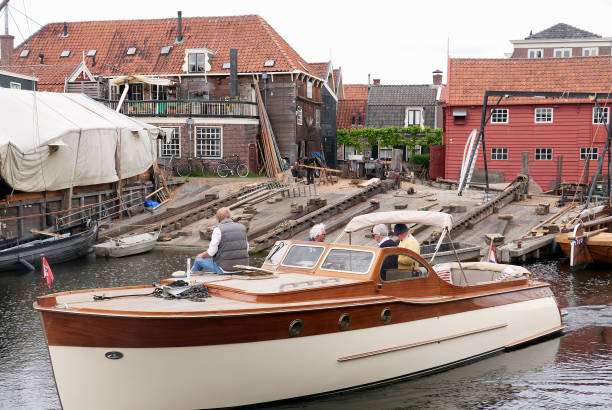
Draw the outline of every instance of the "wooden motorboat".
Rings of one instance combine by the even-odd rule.
[[[445,242],[447,243],[442,243],[437,253],[434,261],[431,260],[436,248],[436,244],[424,245],[420,245],[420,255],[430,263],[435,263],[452,262],[457,260],[457,258],[461,261],[468,261],[480,259],[480,246],[463,242]]]
[[[124,236],[116,239],[111,239],[105,242],[98,244],[93,247],[96,256],[113,257],[117,258],[149,252],[154,246],[159,236],[160,231],[152,231],[147,233]]]
[[[33,270],[40,265],[42,254],[51,265],[76,259],[88,253],[97,239],[98,231],[97,221],[68,228],[52,233],[42,232],[30,234],[19,238],[3,241],[0,245],[0,271]]]
[[[33,306],[40,313],[61,403],[64,409],[209,408],[248,405],[359,388],[416,376],[462,364],[560,332],[564,326],[549,284],[531,279],[525,270],[499,281],[477,269],[459,269],[457,284],[441,280],[428,262],[408,249],[371,247],[285,240],[277,242],[260,268],[239,267],[246,270],[243,274],[221,276],[212,274],[187,277],[185,290],[206,289],[211,296],[199,301],[159,298],[155,294],[177,294],[176,287],[137,286],[63,292],[39,297]],[[355,217],[344,229],[349,235],[376,222],[433,223],[448,231],[452,225],[451,215],[435,212],[400,211],[386,215],[372,214]],[[398,269],[398,256],[408,256],[413,262],[409,269]]]
[[[608,207],[601,206],[583,211],[580,215],[572,220],[568,226],[564,227],[555,239],[566,256],[570,257],[570,266],[573,267],[582,265],[593,262],[608,263],[612,263],[612,218],[610,210]]]

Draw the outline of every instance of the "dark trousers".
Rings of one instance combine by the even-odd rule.
[[[307,183],[310,184],[314,183],[314,170],[310,168],[307,168]]]

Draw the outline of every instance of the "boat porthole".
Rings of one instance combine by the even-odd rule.
[[[105,357],[112,360],[115,360],[123,358],[123,354],[121,352],[115,351],[110,351],[105,353]]]
[[[291,323],[289,327],[289,336],[291,337],[295,337],[300,335],[302,331],[303,327],[303,323],[301,319],[296,319],[291,322]]]
[[[349,328],[350,324],[350,315],[346,313],[345,313],[341,315],[339,320],[338,322],[338,326],[341,331],[347,330]]]
[[[392,314],[391,309],[388,307],[387,307],[383,309],[381,315],[381,320],[383,324],[388,324],[391,322]]]

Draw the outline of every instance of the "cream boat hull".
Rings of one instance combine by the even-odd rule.
[[[440,369],[483,356],[561,329],[560,315],[553,296],[432,318],[352,331],[278,340],[194,347],[146,348],[48,346],[63,409],[178,409],[211,408],[254,404],[354,388]],[[104,354],[111,351],[122,352],[123,358],[116,360],[107,359]]]

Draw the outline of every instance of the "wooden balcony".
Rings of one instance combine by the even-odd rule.
[[[168,100],[164,101],[154,100],[146,100],[141,101],[123,101],[121,113],[131,116],[138,117],[217,117],[240,118],[258,118],[258,113],[257,104],[252,102],[217,100],[199,101],[201,100]],[[104,99],[102,102],[111,109],[115,110],[119,102],[115,100],[109,101]]]

